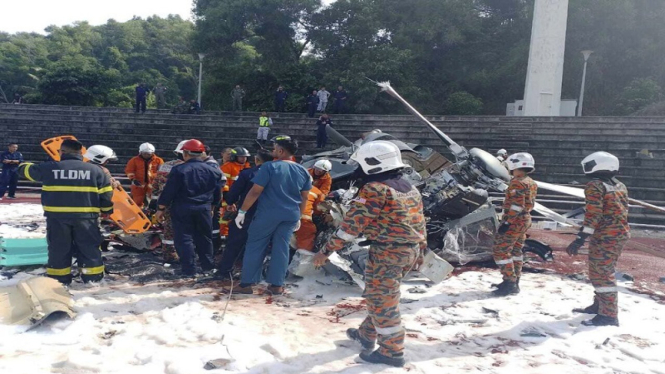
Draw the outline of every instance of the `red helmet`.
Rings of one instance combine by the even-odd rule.
[[[196,139],[191,139],[187,141],[186,141],[182,147],[181,150],[186,151],[197,153],[202,153],[205,151],[205,147],[203,143],[200,141]]]

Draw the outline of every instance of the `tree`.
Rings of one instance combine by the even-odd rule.
[[[662,89],[652,78],[639,78],[634,80],[627,86],[623,89],[618,98],[616,106],[616,113],[620,115],[629,115],[651,104],[658,102],[662,96]]]
[[[460,91],[452,94],[447,98],[444,104],[445,112],[446,114],[457,115],[477,115],[482,114],[483,106],[483,101],[467,92]]]

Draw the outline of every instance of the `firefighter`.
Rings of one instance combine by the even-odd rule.
[[[170,172],[166,183],[158,200],[157,219],[161,221],[167,208],[170,206],[175,248],[180,259],[182,274],[184,278],[196,278],[195,253],[198,255],[202,270],[206,274],[214,269],[212,237],[212,223],[211,218],[215,206],[220,202],[222,188],[221,184],[222,176],[218,168],[209,166],[201,159],[205,151],[204,145],[196,139],[190,139],[183,144],[182,149],[184,163],[173,167]]]
[[[72,280],[71,266],[75,248],[82,280],[86,283],[100,281],[105,273],[100,248],[102,238],[98,224],[99,213],[105,216],[112,214],[113,210],[112,194],[113,190],[109,177],[98,166],[83,162],[82,144],[75,140],[65,139],[60,147],[61,161],[38,164],[25,163],[20,166],[19,174],[29,180],[42,182],[42,203],[46,218],[48,251],[47,276],[55,279],[64,284],[70,284]]]
[[[121,183],[114,178],[106,166],[110,161],[117,161],[118,159],[114,151],[109,147],[102,145],[93,145],[87,149],[83,157],[87,159],[92,163],[98,165],[102,170],[109,178],[112,186],[114,189],[121,186]]]
[[[508,155],[506,150],[504,149],[499,149],[496,154],[496,158],[501,162],[503,163],[506,159]]]
[[[152,188],[151,205],[153,210],[157,211],[157,202],[168,179],[170,171],[176,166],[184,163],[182,147],[188,140],[182,140],[173,151],[177,159],[166,162],[159,167],[152,184]],[[173,229],[170,209],[168,208],[163,211],[162,230],[162,237],[161,239],[163,260],[168,263],[173,263],[178,262],[179,258],[175,248]]]
[[[161,158],[155,155],[155,147],[149,143],[142,143],[139,148],[139,155],[132,158],[126,165],[125,172],[131,183],[131,194],[134,201],[139,207],[143,207],[144,203],[148,203],[147,199],[151,194],[153,180],[159,168],[165,162]]]
[[[367,238],[371,244],[365,271],[366,288],[363,295],[367,303],[368,315],[358,329],[351,328],[346,331],[348,337],[361,343],[364,350],[360,355],[361,360],[372,363],[379,363],[400,367],[405,363],[403,354],[405,331],[401,324],[399,308],[400,286],[403,276],[416,265],[427,244],[422,198],[419,191],[402,177],[402,169],[407,166],[402,162],[400,150],[395,144],[385,141],[374,141],[362,145],[351,157],[351,161],[359,164],[362,171],[364,184],[338,229],[325,246],[314,258],[314,266],[321,267],[332,252],[340,250],[360,236]],[[378,350],[373,351],[377,337],[379,346]]]
[[[305,212],[301,215],[300,222],[300,226],[299,230],[295,232],[297,250],[313,251],[317,232],[317,228],[313,221],[313,217],[316,211],[317,205],[323,201],[327,195],[323,193],[320,189],[313,185],[309,192]]]
[[[213,250],[216,254],[221,248],[222,240],[220,233],[221,206],[215,206],[214,209],[214,213],[212,218],[213,232],[212,230],[213,238]],[[217,169],[220,169],[220,166],[218,162],[212,154],[211,148],[207,145],[205,145],[205,153],[202,157],[202,160],[207,164]],[[226,178],[222,173],[222,192],[226,182]]]
[[[619,170],[619,159],[608,152],[595,152],[585,158],[582,162],[583,172],[592,179],[586,184],[585,191],[586,210],[583,225],[576,239],[567,247],[567,253],[572,256],[577,255],[579,250],[584,244],[587,238],[591,237],[589,247],[589,278],[595,289],[595,295],[593,304],[583,309],[575,309],[574,312],[598,314],[590,320],[581,323],[587,326],[605,326],[609,325],[618,326],[618,296],[615,275],[615,267],[623,248],[630,236],[628,220],[628,193],[625,185],[615,178]]]
[[[308,170],[313,179],[313,186],[317,187],[326,197],[330,193],[332,182],[332,178],[330,172],[332,169],[332,165],[330,161],[323,159],[316,162],[313,167]]]
[[[509,156],[506,160],[512,179],[506,192],[503,204],[503,216],[497,232],[494,238],[493,256],[496,263],[499,267],[504,280],[500,284],[492,285],[498,288],[492,292],[496,296],[505,296],[520,293],[519,284],[523,262],[523,256],[522,249],[527,231],[531,225],[531,218],[530,213],[534,206],[537,193],[537,184],[527,175],[535,170],[535,161],[530,153],[517,153]]]
[[[247,149],[242,147],[236,147],[231,149],[229,161],[224,163],[221,168],[223,174],[226,179],[226,184],[223,192],[226,193],[230,191],[230,189],[237,179],[241,171],[250,167],[248,159],[251,155]],[[220,222],[220,235],[227,237],[229,232],[229,226],[228,228],[229,221],[227,217],[234,212],[228,208],[225,200],[223,200],[221,209],[222,211],[222,218]]]
[[[241,260],[245,245],[247,241],[249,224],[239,228],[233,221],[228,224],[229,232],[227,243],[217,270],[216,278],[225,280],[231,279],[234,266],[237,262]],[[227,204],[234,207],[233,211],[237,211],[237,207],[242,205],[247,194],[253,186],[252,180],[256,175],[263,164],[272,160],[272,155],[269,151],[261,149],[257,153],[254,160],[256,166],[241,171],[236,181],[231,188],[229,192],[224,194],[224,199]],[[251,222],[256,211],[256,204],[246,212],[246,218],[247,222]]]

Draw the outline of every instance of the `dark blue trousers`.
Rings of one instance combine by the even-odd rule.
[[[174,243],[176,251],[180,259],[183,274],[188,275],[196,275],[195,258],[195,254],[198,255],[203,271],[208,271],[214,268],[212,237],[212,230],[211,209],[210,205],[188,206],[183,206],[175,205],[171,207],[171,214],[172,226],[174,234]]]
[[[14,197],[18,182],[19,177],[18,174],[18,170],[5,170],[0,175],[0,198],[4,197],[4,195],[8,187],[8,197]]]
[[[225,248],[218,269],[220,275],[231,277],[230,273],[232,272],[235,262],[242,258],[248,238],[248,233],[250,224],[253,218],[253,214],[248,213],[245,218],[245,224],[242,229],[237,227],[234,221],[228,223],[229,230]]]

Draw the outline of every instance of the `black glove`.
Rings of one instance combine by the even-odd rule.
[[[587,238],[590,234],[580,231],[578,234],[577,238],[567,247],[566,251],[570,256],[574,256],[578,254],[579,249],[583,246]]]
[[[135,186],[140,187],[142,186],[140,182],[137,180],[135,179],[130,182]]]
[[[498,231],[499,234],[504,234],[509,230],[510,226],[511,226],[509,222],[505,221],[499,226]]]

